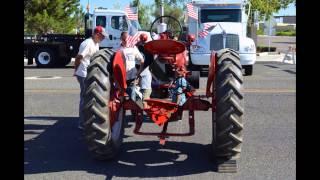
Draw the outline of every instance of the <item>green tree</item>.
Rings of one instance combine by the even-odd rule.
[[[277,12],[281,9],[283,8],[287,8],[289,4],[293,3],[296,1],[294,0],[249,0],[249,1],[251,5],[251,11],[249,15],[247,30],[248,28],[248,36],[253,38],[256,43],[256,28],[254,25],[254,12],[258,12],[259,16],[258,19],[261,20],[266,19],[264,20],[269,20],[269,19],[273,13]]]
[[[113,4],[113,9],[121,9],[120,3],[117,1]]]
[[[82,18],[83,13],[80,7],[79,0],[25,0],[24,3],[25,7],[24,12],[25,28],[27,33],[34,33],[38,34],[45,33],[52,31],[55,33],[71,33],[74,28],[76,28]]]
[[[180,0],[164,0],[164,5],[163,3],[164,11],[164,15],[169,15],[175,18],[179,21],[182,26],[183,24],[184,17],[183,8],[184,10],[183,4],[179,3],[184,1]],[[154,18],[155,17],[156,18],[160,16],[160,6],[161,0],[155,0],[154,10],[152,14]],[[175,28],[177,28],[176,26]]]
[[[252,19],[252,14],[254,11],[258,11],[261,19],[265,17],[268,20],[271,15],[276,12],[283,8],[287,8],[289,4],[294,3],[295,3],[295,0],[250,0],[252,10],[250,15],[251,21]]]
[[[132,7],[137,7],[138,9],[138,20],[140,25],[142,29],[149,29],[150,23],[151,23],[150,16],[150,8],[152,7],[145,5],[141,4],[140,0],[133,0],[132,4],[131,2],[130,5]]]

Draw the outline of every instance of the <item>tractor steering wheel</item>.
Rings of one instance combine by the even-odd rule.
[[[180,38],[183,30],[181,25],[179,21],[175,18],[171,16],[161,16],[157,18],[156,18],[151,25],[151,27],[149,31],[151,36],[152,40],[154,40],[152,33],[156,32],[157,34],[157,28],[155,28],[153,27],[156,22],[160,23],[161,18],[162,20],[162,22],[166,24],[167,24],[167,29],[166,31],[171,33],[172,34],[172,38],[175,37]]]

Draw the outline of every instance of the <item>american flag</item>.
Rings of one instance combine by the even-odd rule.
[[[133,7],[127,6],[125,9],[125,11],[129,20],[138,20],[138,9],[137,7]]]
[[[203,38],[209,34],[209,30],[210,31],[216,26],[210,23],[204,23],[204,27],[202,31],[200,32],[199,33],[199,37]]]
[[[128,34],[127,41],[127,46],[130,47],[134,47],[139,40],[139,37],[141,33],[139,32],[137,32],[133,35]]]
[[[187,10],[188,16],[197,20],[198,20],[198,14],[196,10],[197,10],[191,3],[187,3]]]

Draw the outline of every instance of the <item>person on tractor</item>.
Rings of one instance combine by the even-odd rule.
[[[127,33],[126,31],[121,33],[121,44],[120,49],[122,52],[126,62],[126,74],[127,86],[128,84],[126,91],[130,98],[134,101],[136,101],[136,95],[135,91],[136,87],[135,87],[138,83],[138,78],[140,75],[143,69],[144,65],[144,59],[140,52],[139,51],[136,46],[132,47],[129,47],[127,42],[128,38],[128,31]],[[140,66],[138,70],[136,68],[136,64],[140,64],[138,65]]]
[[[172,99],[172,102],[177,103],[178,107],[178,113],[177,120],[181,120],[182,118],[182,108],[183,104],[187,101],[186,90],[187,92],[188,88],[190,85],[186,79],[185,77],[187,72],[183,66],[179,67],[175,70],[175,79],[173,83],[170,88],[171,95]]]

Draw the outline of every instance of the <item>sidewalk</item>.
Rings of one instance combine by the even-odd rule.
[[[273,53],[270,54],[266,53],[257,53],[256,63],[257,62],[281,62],[281,64],[283,60],[285,55],[284,53],[277,54]],[[293,60],[287,60],[283,63],[288,64],[293,64]]]

